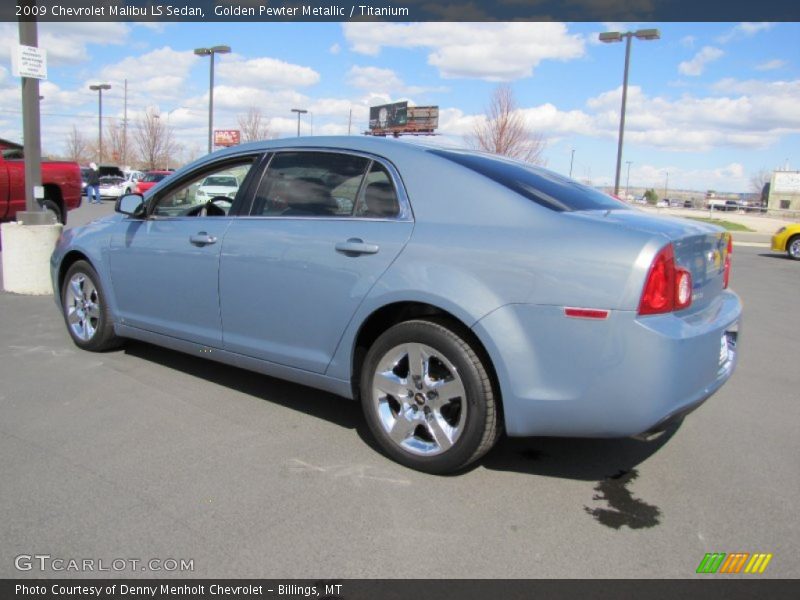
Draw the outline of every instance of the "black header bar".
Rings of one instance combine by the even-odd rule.
[[[261,22],[284,21],[302,22],[325,21],[384,21],[407,22],[436,21],[569,21],[576,22],[619,21],[643,23],[652,22],[800,21],[800,3],[784,0],[618,0],[442,0],[316,0],[18,0],[0,3],[0,21],[30,20],[65,22],[110,21],[182,22]]]

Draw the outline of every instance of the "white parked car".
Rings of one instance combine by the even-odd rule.
[[[198,201],[209,201],[217,197],[222,197],[230,199],[231,201],[235,198],[239,188],[239,181],[234,175],[223,174],[206,177],[196,191],[196,197]]]
[[[117,198],[123,195],[136,192],[137,183],[143,176],[142,171],[127,171],[124,177],[112,176],[108,176],[100,177],[100,196],[106,198]]]

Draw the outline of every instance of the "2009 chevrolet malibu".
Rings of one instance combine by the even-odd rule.
[[[52,257],[52,283],[70,335],[79,347],[93,351],[110,349],[126,338],[137,339],[304,384],[360,401],[370,428],[385,453],[404,465],[436,474],[460,469],[488,452],[504,429],[509,436],[572,436],[609,437],[653,434],[692,410],[724,384],[736,365],[740,299],[728,288],[732,246],[728,233],[703,223],[649,216],[579,183],[539,168],[491,155],[368,138],[314,137],[241,145],[209,155],[160,182],[145,198],[130,194],[118,199],[115,215],[63,233]],[[234,177],[240,184],[233,197],[198,194],[198,187],[210,177]]]

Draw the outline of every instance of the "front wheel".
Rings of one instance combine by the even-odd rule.
[[[102,288],[97,273],[88,262],[80,260],[74,263],[67,272],[61,290],[62,305],[68,332],[76,345],[86,350],[98,352],[107,350],[119,345],[120,339],[115,335]]]
[[[787,244],[787,253],[789,257],[796,260],[800,260],[800,235],[796,235],[789,240]]]
[[[494,445],[500,430],[498,411],[492,385],[486,367],[470,343],[452,329],[436,322],[424,320],[414,320],[395,325],[380,336],[367,353],[361,373],[360,388],[362,406],[370,429],[384,451],[397,462],[421,471],[440,474],[458,470],[481,457]]]

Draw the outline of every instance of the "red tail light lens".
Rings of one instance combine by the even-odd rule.
[[[730,234],[727,234],[728,240],[727,249],[725,257],[724,265],[723,280],[723,287],[728,288],[730,277],[732,252],[733,250],[732,238]]]
[[[655,257],[649,271],[640,302],[639,315],[661,314],[690,307],[692,299],[692,281],[690,271],[677,267],[675,263],[673,245],[669,244],[663,248]]]

